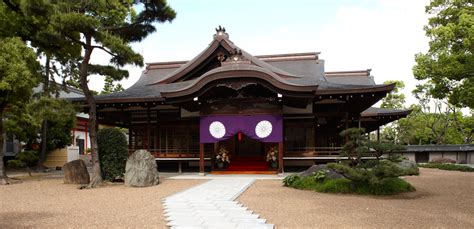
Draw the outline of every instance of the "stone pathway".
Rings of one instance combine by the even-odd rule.
[[[208,229],[213,228],[225,229],[230,228],[261,229],[274,228],[273,224],[266,224],[266,220],[261,218],[246,207],[234,200],[251,185],[255,181],[252,179],[214,179],[205,183],[163,199],[164,211],[165,217],[168,226],[174,229],[183,228],[204,228]]]

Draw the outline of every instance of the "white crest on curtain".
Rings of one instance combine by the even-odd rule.
[[[260,138],[265,138],[269,136],[272,132],[272,127],[273,129],[271,122],[267,121],[268,120],[265,120],[261,121],[256,125],[255,130],[256,135]]]
[[[209,131],[211,135],[215,138],[219,139],[223,137],[225,137],[224,136],[226,132],[225,126],[220,122],[218,121],[213,121],[209,126]]]

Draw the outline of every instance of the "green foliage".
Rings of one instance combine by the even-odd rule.
[[[27,149],[31,148],[31,143],[37,143],[39,135],[41,131],[41,124],[44,119],[48,120],[48,126],[47,151],[51,151],[55,149],[63,148],[72,143],[71,129],[74,128],[76,119],[76,110],[68,101],[61,99],[42,97],[39,99],[26,104],[16,104],[11,107],[10,112],[6,113],[5,128],[9,133],[14,133],[17,139],[29,143],[26,147]]]
[[[116,85],[114,85],[113,81],[114,81],[112,77],[106,76],[105,81],[104,87],[100,94],[109,94],[111,93],[123,91],[124,89],[120,83],[119,83]]]
[[[428,53],[422,54],[420,53],[415,56],[416,64],[413,68],[414,76],[419,80],[427,80],[426,84],[433,86],[428,92],[436,98],[448,98],[450,103],[458,106],[474,108],[474,6],[471,0],[432,0],[430,4],[426,8],[426,12],[434,16],[430,18],[424,29],[430,40]]]
[[[384,128],[382,135],[385,139],[389,135],[391,139],[400,144],[409,145],[436,144],[469,144],[473,143],[474,129],[474,117],[473,113],[464,116],[461,111],[453,110],[446,112],[439,112],[439,110],[435,113],[429,112],[429,110],[424,111],[421,105],[411,105],[412,113],[405,118],[398,120],[397,125],[394,125]],[[387,134],[388,129],[392,134]]]
[[[12,160],[8,161],[8,164],[13,167],[20,168],[28,168],[29,175],[31,176],[31,167],[35,166],[39,159],[38,154],[36,151],[24,151],[17,154],[14,160]]]
[[[47,141],[47,150],[51,151],[55,149],[63,148],[70,144],[71,144],[73,136],[72,137],[71,132],[72,128],[74,128],[76,119],[76,111],[70,102],[62,99],[51,98],[45,97],[41,97],[40,99],[36,100],[29,105],[29,111],[36,119],[37,123],[41,123],[44,119],[48,121],[48,125],[47,132],[48,130]],[[39,128],[36,132],[40,132]]]
[[[349,159],[353,165],[358,165],[363,157],[369,156],[369,149],[367,145],[368,141],[366,136],[364,136],[365,130],[358,128],[350,128],[342,131],[340,134],[346,141],[341,150],[341,155],[349,158]]]
[[[418,164],[419,167],[428,168],[437,168],[443,170],[459,171],[466,172],[474,172],[474,168],[467,166],[453,164],[443,163],[425,163],[421,164],[422,163]]]
[[[282,180],[284,186],[292,186],[293,184],[294,183],[301,178],[301,177],[296,174],[292,174],[287,176]]]
[[[292,182],[287,185],[283,184],[286,186],[298,189],[309,190],[326,193],[351,193],[363,195],[392,195],[404,192],[408,192],[415,191],[415,188],[405,181],[399,178],[387,178],[380,181],[380,183],[368,185],[360,183],[356,183],[348,179],[342,178],[338,178],[318,180],[314,179],[314,177],[300,177],[296,175],[296,178],[292,178],[293,182]]]
[[[400,155],[390,155],[387,159],[392,162],[396,163],[401,162],[405,160],[408,160],[408,158],[404,156]]]
[[[36,55],[32,49],[28,47],[18,38],[0,38],[0,112],[9,105],[16,103],[23,103],[28,101],[31,97],[32,93],[32,89],[38,82],[38,64],[36,60]]]
[[[123,177],[123,175],[125,172],[125,166],[128,155],[128,150],[126,138],[124,134],[120,130],[116,128],[106,128],[98,131],[97,136],[99,154],[102,176],[104,179],[112,181],[117,178]]]
[[[313,176],[312,176],[316,181],[320,181],[325,179],[327,175],[327,172],[323,170],[317,170],[319,171],[315,172]]]
[[[393,90],[387,94],[388,95],[384,98],[382,100],[381,108],[404,109],[405,99],[405,95],[401,92],[405,87],[404,81],[390,80],[389,81],[385,81],[384,84],[395,84],[395,86]]]

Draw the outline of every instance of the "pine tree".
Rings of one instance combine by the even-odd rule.
[[[128,71],[120,68],[127,64],[143,66],[143,57],[132,50],[129,43],[140,41],[156,30],[153,23],[160,22],[172,21],[176,14],[167,4],[165,0],[150,0],[136,1],[110,0],[108,1],[69,1],[57,3],[59,12],[52,21],[55,28],[65,41],[75,44],[82,48],[83,52],[79,66],[79,81],[87,102],[88,107],[89,121],[88,125],[90,132],[93,172],[90,187],[93,187],[102,182],[101,172],[98,154],[96,134],[97,130],[97,120],[96,101],[88,85],[88,77],[92,75],[108,76],[115,80],[119,80],[128,77]],[[112,57],[109,65],[96,65],[90,63],[92,53],[97,49],[104,51]],[[134,9],[134,3],[143,5],[143,10],[137,14]]]

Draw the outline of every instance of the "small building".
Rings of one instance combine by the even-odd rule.
[[[369,70],[353,71],[325,72],[324,61],[317,52],[255,56],[245,51],[232,42],[224,28],[218,28],[209,46],[190,61],[181,61],[149,63],[138,82],[124,91],[106,95],[96,96],[99,123],[129,129],[129,150],[146,149],[153,153],[158,161],[177,161],[194,162],[204,172],[207,165],[211,170],[237,170],[252,171],[269,170],[267,159],[271,152],[276,152],[276,171],[282,172],[285,165],[304,162],[312,163],[316,160],[333,160],[339,158],[339,150],[344,141],[338,134],[344,129],[351,127],[363,127],[369,132],[378,130],[380,126],[406,116],[411,111],[384,109],[371,107],[388,94],[395,85],[376,85]],[[216,167],[216,155],[223,148],[230,156],[230,163],[223,169]]]

